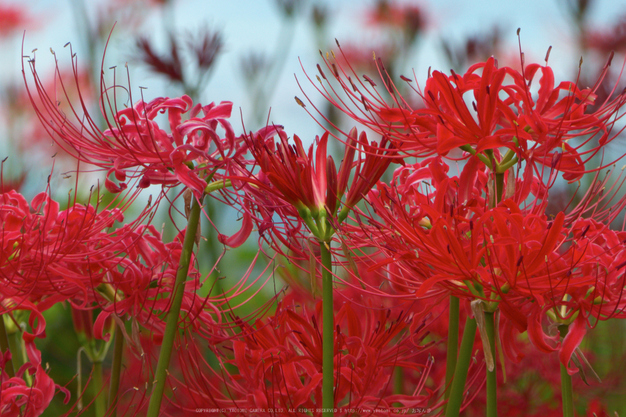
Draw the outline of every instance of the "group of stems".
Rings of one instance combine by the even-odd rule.
[[[446,391],[443,397],[448,400],[445,409],[445,417],[459,416],[465,394],[465,386],[473,351],[473,347],[477,328],[477,320],[473,317],[467,318],[457,358],[457,351],[459,312],[459,299],[454,296],[450,296],[450,335],[453,342],[449,341],[446,375]],[[497,373],[494,359],[493,370],[487,369],[487,404],[486,417],[497,417]],[[485,329],[491,349],[492,356],[495,357],[495,345],[494,312],[485,312]]]

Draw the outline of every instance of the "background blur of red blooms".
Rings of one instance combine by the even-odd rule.
[[[54,0],[0,1],[0,157],[2,161],[0,205],[10,207],[10,215],[3,217],[0,269],[24,255],[10,232],[44,230],[51,242],[29,241],[42,255],[22,261],[32,269],[48,267],[50,247],[71,261],[59,273],[72,279],[82,273],[96,285],[106,281],[104,267],[124,285],[125,301],[112,300],[87,310],[81,309],[94,299],[86,288],[69,289],[51,279],[39,295],[30,288],[0,291],[4,313],[12,296],[28,298],[13,319],[5,317],[9,332],[35,335],[25,343],[21,386],[2,375],[2,389],[12,388],[26,396],[34,374],[46,408],[28,410],[24,416],[97,415],[90,380],[92,369],[85,344],[98,351],[121,309],[134,318],[123,324],[128,340],[117,415],[144,415],[149,397],[148,379],[156,365],[166,308],[161,292],[171,287],[188,209],[180,182],[194,191],[199,179],[186,168],[196,149],[187,149],[174,167],[126,176],[124,167],[105,168],[93,160],[77,162],[79,150],[57,145],[52,137],[64,134],[43,123],[47,106],[76,117],[85,133],[94,126],[105,132],[111,114],[102,115],[101,75],[107,86],[117,85],[114,109],[131,108],[138,100],[187,96],[206,107],[203,121],[228,142],[229,133],[260,132],[276,124],[302,139],[304,150],[332,124],[347,133],[354,122],[319,94],[311,83],[333,50],[339,63],[384,85],[375,59],[380,58],[390,78],[414,109],[421,105],[402,80],[407,77],[422,87],[431,71],[465,73],[470,66],[494,57],[500,67],[521,68],[521,51],[526,63],[549,63],[557,81],[574,79],[581,88],[594,87],[613,52],[612,64],[596,90],[598,104],[626,87],[623,71],[626,58],[626,0],[530,0],[523,2],[440,0],[254,0]],[[168,396],[162,407],[163,415],[201,415],[196,409],[227,407],[252,408],[281,393],[268,390],[273,377],[287,379],[300,406],[313,406],[321,373],[312,370],[322,348],[319,336],[321,279],[312,278],[309,256],[290,247],[288,263],[277,245],[307,239],[292,222],[299,215],[292,206],[265,213],[235,191],[207,204],[188,282],[189,294],[183,302],[187,332],[181,332],[176,345],[190,348],[183,354],[174,354]],[[364,261],[387,267],[384,259],[363,257],[347,260],[360,275],[358,284],[347,270],[336,274],[347,282],[335,296],[337,349],[349,359],[338,357],[344,396],[353,395],[347,404],[376,404],[368,389],[408,408],[412,404],[392,395],[419,392],[437,408],[445,367],[447,299],[396,301],[381,296],[365,299],[358,287],[398,289]],[[618,319],[601,321],[585,335],[580,347],[601,382],[588,369],[584,378],[574,374],[574,408],[577,416],[625,415],[626,323]],[[500,416],[541,416],[561,413],[559,354],[538,352],[525,333],[509,332],[521,361],[508,363],[497,398]],[[468,379],[469,394],[463,416],[485,416],[484,365],[476,354]],[[551,190],[545,213],[553,217],[572,200],[577,187],[590,188],[592,173],[571,184],[559,178]],[[184,100],[163,104],[163,112],[153,116],[160,126],[196,127],[176,119],[175,110],[188,104]],[[47,104],[39,94],[28,94],[24,85],[37,92],[29,67],[34,55],[40,88],[57,94]],[[255,227],[261,237],[244,240],[248,210],[268,221]],[[607,154],[626,154],[623,132],[604,149]],[[236,167],[216,153],[215,168],[238,172]],[[343,149],[334,141],[327,146],[339,168]],[[20,403],[0,410],[0,415],[18,416]],[[291,374],[298,360],[310,372],[305,376]],[[110,353],[104,357],[104,380],[112,361]],[[389,182],[397,165],[393,163],[382,178]],[[230,118],[220,115],[228,111],[222,101],[233,102]],[[140,266],[127,266],[132,255],[141,259]],[[621,231],[623,214],[613,221]],[[45,334],[36,334],[45,317]],[[149,276],[158,270],[158,286]],[[373,141],[373,131],[359,127]],[[238,151],[225,145],[229,157]],[[215,295],[232,291],[226,300]],[[461,310],[462,324],[470,311]],[[27,328],[18,331],[15,320]]]

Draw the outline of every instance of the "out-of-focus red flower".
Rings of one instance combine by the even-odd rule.
[[[504,53],[502,46],[502,31],[498,26],[494,26],[490,30],[488,29],[483,32],[474,34],[466,37],[460,44],[455,45],[453,41],[442,39],[442,47],[447,59],[454,69],[459,69],[469,67],[472,63],[477,62],[485,61],[491,57],[499,57],[500,62],[502,62],[502,53]]]
[[[613,52],[622,52],[626,50],[626,16],[622,15],[614,25],[598,29],[588,30],[584,37],[580,40],[584,42],[583,46],[598,52],[602,54],[607,55]]]
[[[0,39],[3,38],[8,37],[16,33],[20,33],[26,29],[27,27],[31,25],[31,18],[28,14],[25,4],[20,5],[14,4],[0,4]]]
[[[367,15],[367,26],[379,26],[388,27],[399,30],[404,33],[407,43],[411,43],[417,35],[425,29],[426,25],[426,18],[423,6],[409,3],[403,3],[391,0],[378,0],[372,9],[368,10]]]

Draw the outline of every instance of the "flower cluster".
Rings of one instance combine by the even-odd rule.
[[[626,198],[620,189],[626,177],[603,172],[625,155],[604,155],[608,144],[622,137],[626,92],[597,99],[612,57],[592,88],[568,81],[557,83],[551,66],[521,62],[520,69],[499,65],[494,57],[470,66],[464,74],[431,71],[423,87],[404,76],[400,77],[417,95],[405,98],[380,60],[376,62],[383,89],[368,75],[358,75],[344,51],[327,55],[314,85],[318,92],[357,125],[344,130],[336,122],[307,147],[299,135],[288,136],[281,125],[270,123],[260,129],[238,135],[230,124],[233,102],[198,104],[188,95],[134,101],[129,89],[100,82],[99,115],[92,118],[73,60],[75,90],[57,66],[53,88],[43,84],[32,57],[25,60],[24,77],[30,101],[46,132],[72,157],[106,172],[104,183],[114,202],[104,208],[98,192],[83,205],[70,198],[65,207],[53,199],[49,189],[28,201],[18,190],[0,188],[0,360],[2,391],[0,414],[41,416],[60,388],[43,368],[34,340],[45,337],[46,315],[56,305],[69,305],[78,342],[93,367],[90,384],[79,396],[91,399],[96,415],[175,415],[207,409],[229,415],[458,415],[463,408],[497,416],[498,385],[507,377],[525,378],[521,359],[561,368],[561,403],[566,417],[573,417],[572,377],[589,366],[580,342],[599,322],[626,316],[626,230],[615,226],[626,206]],[[423,10],[380,0],[369,18],[373,24],[403,29],[407,50],[424,28]],[[241,214],[241,229],[231,236],[203,234],[202,215],[214,226],[216,202]],[[259,238],[250,262],[235,280],[223,276],[232,269],[219,262],[255,234]],[[144,57],[184,86],[186,78],[174,42],[170,64],[143,41]],[[555,411],[553,403],[540,410],[518,406],[533,389],[528,385],[520,396],[506,388],[509,401],[500,407],[510,413]],[[162,202],[169,201],[174,239],[168,242],[152,223]],[[149,186],[162,186],[156,202],[150,201],[132,222],[127,220],[129,208]],[[559,205],[554,197],[557,183],[581,183],[570,202]],[[104,387],[103,364],[113,340],[115,344],[108,392]],[[202,268],[206,238],[211,249],[223,250],[208,270]],[[215,56],[206,47],[201,67],[208,70]],[[175,211],[187,222],[185,228],[176,226]],[[129,95],[130,105],[122,107],[118,95]],[[332,141],[338,145],[341,162],[332,153]],[[180,194],[170,202],[168,191],[174,187]],[[293,3],[284,2],[285,13],[294,13]],[[554,377],[542,385],[558,390]],[[184,210],[174,203],[184,195]],[[459,325],[465,326],[460,344]]]

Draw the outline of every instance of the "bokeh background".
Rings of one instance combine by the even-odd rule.
[[[235,103],[234,127],[253,131],[268,122],[283,125],[288,133],[296,133],[308,143],[323,129],[293,98],[312,98],[306,109],[316,108],[340,125],[344,122],[313,89],[305,71],[314,78],[321,51],[339,53],[335,38],[360,73],[377,74],[372,52],[382,58],[392,77],[404,75],[424,84],[429,68],[463,73],[469,65],[494,55],[502,65],[519,66],[522,50],[527,62],[543,62],[550,47],[549,61],[558,80],[577,79],[585,87],[593,85],[612,51],[616,52],[611,70],[598,92],[607,94],[614,86],[621,90],[624,84],[619,79],[626,49],[626,0],[531,0],[521,1],[483,0],[479,1],[289,0],[44,0],[0,1],[0,159],[4,159],[2,189],[15,188],[30,198],[45,189],[49,176],[53,195],[65,195],[75,184],[75,177],[65,172],[77,170],[74,162],[65,158],[40,126],[24,90],[23,64],[29,75],[28,62],[23,56],[35,57],[40,78],[52,80],[55,69],[69,75],[74,52],[83,98],[96,113],[101,67],[109,84],[115,72],[118,84],[129,85],[134,99],[188,94],[204,104],[226,100]],[[623,325],[612,323],[594,329],[584,343],[592,353],[595,370],[612,388],[589,386],[590,398],[603,398],[608,409],[626,416],[626,409],[620,396],[624,391],[624,378],[616,378],[611,371],[624,362],[626,341]],[[58,379],[72,390],[77,369],[76,342],[69,316],[62,308],[48,312],[48,338],[39,346]],[[234,213],[215,213],[217,226],[227,233]],[[100,179],[103,173],[90,173],[85,168],[80,180],[90,184]],[[58,416],[64,408],[58,403],[45,415]],[[235,259],[222,272],[236,271],[239,261]],[[206,268],[216,254],[206,247]]]

